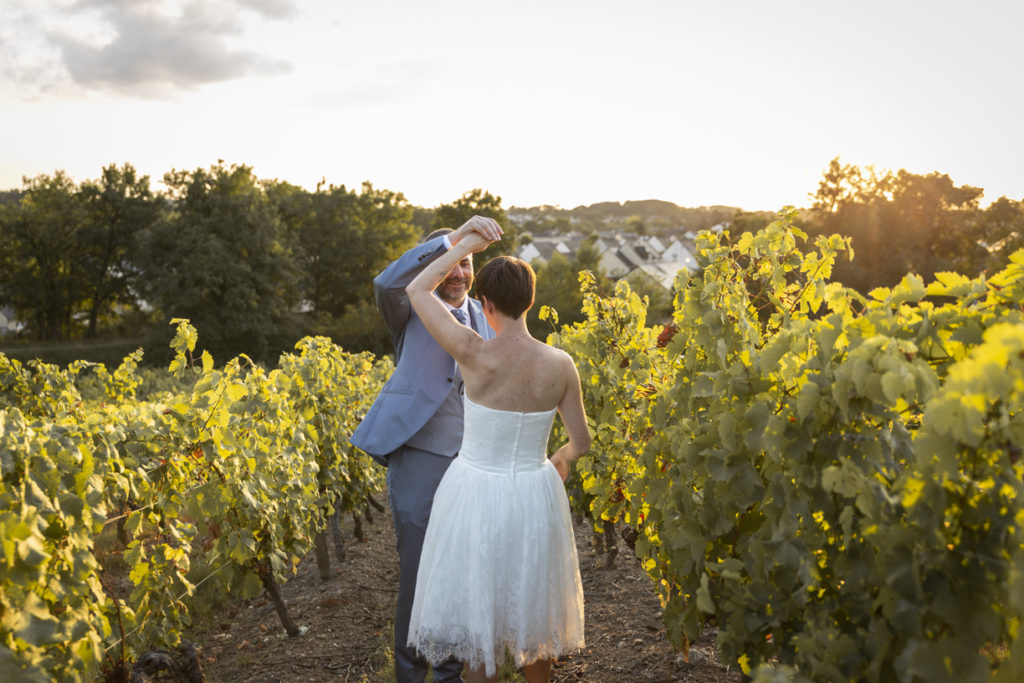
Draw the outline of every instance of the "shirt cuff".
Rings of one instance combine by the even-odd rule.
[[[446,234],[442,236],[443,242],[447,250],[450,250],[453,246],[447,234]]]

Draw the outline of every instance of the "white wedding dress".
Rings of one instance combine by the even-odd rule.
[[[584,645],[583,594],[567,496],[561,479],[545,453],[555,411],[527,413],[496,410],[474,403],[466,396],[463,445],[437,488],[421,555],[409,630],[409,643],[434,665],[452,656],[473,668],[483,665],[491,676],[503,661],[506,646],[519,666],[581,649]]]

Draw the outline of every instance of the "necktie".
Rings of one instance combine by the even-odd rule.
[[[452,309],[452,314],[460,324],[465,325],[467,324],[467,319],[465,313],[460,309]]]

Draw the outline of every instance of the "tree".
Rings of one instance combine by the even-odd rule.
[[[419,236],[425,236],[431,231],[431,227],[433,223],[435,214],[435,209],[431,208],[417,207],[412,207],[412,217],[409,221],[417,228]]]
[[[357,242],[349,247],[349,262],[345,271],[346,283],[342,288],[349,295],[344,302],[346,307],[363,302],[372,301],[372,278],[390,263],[418,242],[417,231],[411,222],[413,211],[402,194],[383,189],[374,189],[370,183],[364,183],[355,203],[356,219],[352,226],[357,230],[351,237]]]
[[[417,242],[419,231],[410,221],[414,212],[400,193],[377,189],[365,182],[359,193],[340,186],[318,187],[315,194],[283,183],[267,184],[267,191],[289,233],[301,271],[300,285],[303,308],[308,314],[310,332],[330,336],[339,344],[350,350],[381,350],[389,347],[389,338],[374,307],[372,278],[390,262]]]
[[[299,297],[299,275],[290,244],[275,209],[249,167],[240,164],[227,167],[221,162],[207,170],[173,171],[163,176],[172,207],[167,216],[147,233],[140,258],[145,274],[145,294],[166,318],[189,318],[199,331],[201,344],[217,355],[229,356],[243,353],[264,360],[295,342],[298,325],[295,312]]]
[[[947,175],[936,173],[920,175],[901,170],[897,174],[887,171],[880,173],[869,167],[863,170],[853,165],[841,165],[838,158],[832,160],[821,181],[810,214],[809,232],[820,234],[838,233],[852,238],[856,260],[837,262],[834,278],[865,293],[877,286],[893,286],[908,272],[914,272],[927,279],[940,270],[958,270],[971,275],[976,274],[983,255],[977,230],[978,203],[982,189],[970,186],[956,186]]]
[[[139,178],[131,165],[113,166],[105,167],[99,180],[83,182],[79,187],[62,172],[26,180],[20,201],[0,205],[0,230],[5,258],[0,279],[5,301],[13,305],[27,325],[29,335],[41,340],[67,340],[83,330],[88,338],[96,337],[99,319],[111,312],[115,304],[134,306],[136,302],[132,286],[134,271],[133,255],[137,235],[156,220],[160,207],[150,191],[148,177]]]
[[[81,306],[84,279],[79,257],[80,235],[86,223],[86,214],[74,183],[65,173],[59,171],[52,176],[42,175],[24,181],[24,194],[17,203],[6,203],[0,206],[0,250],[4,254],[0,274],[0,296],[5,303],[12,305],[26,325],[29,335],[42,340],[65,340],[71,337],[75,328],[74,316]]]
[[[978,229],[981,245],[985,251],[982,269],[997,270],[1007,265],[1010,254],[1024,246],[1024,201],[1013,201],[1004,196],[995,201],[980,215]]]
[[[980,188],[966,185],[956,186],[946,174],[933,173],[919,176],[900,169],[893,183],[893,196],[885,224],[900,227],[899,239],[894,246],[899,249],[908,268],[930,280],[935,272],[953,270],[976,276],[983,252],[979,244],[976,223],[979,200],[984,191]]]
[[[634,232],[638,235],[646,235],[648,232],[647,225],[643,216],[635,215],[629,218],[627,222],[627,229],[628,229]]]
[[[139,234],[156,222],[162,207],[150,190],[148,176],[138,177],[134,168],[129,163],[119,168],[115,165],[104,167],[100,180],[83,183],[79,191],[85,214],[85,223],[78,235],[78,257],[81,261],[84,301],[87,319],[86,337],[96,337],[98,318],[115,303],[135,304],[133,289],[136,272],[133,259]]]
[[[488,259],[498,255],[514,255],[518,245],[518,230],[509,220],[506,212],[501,206],[501,198],[481,189],[473,189],[452,203],[439,206],[435,212],[432,225],[433,229],[446,227],[456,229],[474,215],[478,215],[492,218],[500,224],[504,232],[501,240],[489,248],[483,258]]]
[[[761,230],[775,219],[775,214],[765,211],[761,211],[749,212],[738,208],[730,223],[730,229],[733,234],[739,235],[745,232],[755,233]]]
[[[317,304],[316,284],[318,280],[317,259],[328,247],[315,239],[315,232],[312,228],[317,219],[315,204],[316,195],[297,185],[275,179],[261,182],[260,184],[276,214],[284,241],[297,267],[300,308],[315,308]],[[317,194],[319,194],[322,185],[318,185]]]

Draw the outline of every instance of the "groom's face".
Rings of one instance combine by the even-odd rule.
[[[461,306],[473,284],[474,274],[472,256],[466,256],[450,271],[437,288],[437,292],[441,299],[453,307]]]

